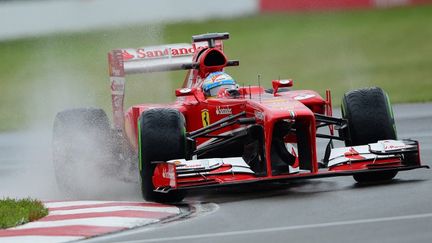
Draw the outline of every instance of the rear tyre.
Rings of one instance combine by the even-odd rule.
[[[97,176],[88,174],[97,167],[97,163],[101,163],[111,160],[111,132],[108,118],[106,114],[102,109],[92,108],[81,108],[62,111],[57,114],[54,121],[53,134],[53,160],[57,184],[60,190],[67,195],[84,197],[91,196],[92,192],[89,188],[95,188],[99,185],[92,185],[93,179]]]
[[[345,141],[346,146],[364,145],[377,142],[378,140],[397,139],[396,129],[391,105],[387,94],[380,88],[376,87],[353,90],[345,94],[342,100],[342,117],[348,120],[348,130],[344,131],[344,134],[348,134],[347,138]],[[397,173],[396,171],[390,171],[388,172],[366,173],[357,174],[353,176],[356,181],[361,183],[366,182],[384,181],[393,179]]]
[[[179,202],[186,196],[185,192],[177,191],[172,191],[165,193],[155,192],[152,178],[156,165],[151,163],[153,161],[167,161],[173,159],[180,159],[186,157],[186,147],[185,120],[183,116],[178,110],[163,108],[156,108],[145,111],[141,114],[138,125],[139,129],[140,167],[141,184],[142,194],[145,200],[149,201],[164,202]]]

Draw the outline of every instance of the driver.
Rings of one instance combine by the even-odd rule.
[[[230,93],[232,93],[228,91],[235,90],[237,90],[237,86],[235,80],[229,75],[224,72],[218,71],[219,72],[214,72],[209,74],[206,78],[203,83],[202,88],[206,97],[216,97],[220,94],[221,90],[225,90],[229,92]]]

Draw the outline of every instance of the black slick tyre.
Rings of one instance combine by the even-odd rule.
[[[141,180],[141,187],[143,198],[148,201],[152,201],[168,203],[179,202],[185,197],[185,192],[181,191],[171,191],[167,193],[155,192],[152,180],[153,175],[156,165],[151,163],[154,161],[167,161],[173,159],[180,159],[186,157],[186,145],[185,122],[184,116],[177,110],[165,108],[154,108],[146,111],[142,113],[138,121],[139,141],[139,165]]]
[[[348,120],[348,129],[342,132],[348,135],[345,141],[346,146],[364,145],[377,142],[378,140],[397,139],[396,129],[391,105],[387,94],[380,88],[376,87],[353,90],[345,94],[342,100],[342,117]],[[356,181],[361,183],[366,182],[386,181],[394,178],[398,172],[394,171],[387,171],[389,172],[365,173],[360,173],[353,176]]]

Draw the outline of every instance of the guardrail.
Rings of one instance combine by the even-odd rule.
[[[261,12],[290,11],[295,12],[300,11],[357,9],[374,8],[381,8],[397,6],[425,4],[432,4],[432,0],[219,0],[215,1],[187,0],[178,1],[174,0],[78,0],[45,0],[41,1],[23,0],[0,0],[0,40],[14,39],[23,37],[36,36],[58,32],[87,31],[100,28],[105,28],[147,23],[161,23],[183,21],[198,21],[208,19],[226,18],[257,14]]]
[[[191,0],[121,0],[47,0],[43,1],[12,1],[0,2],[0,40],[10,39],[14,39],[22,37],[35,36],[58,32],[85,31],[100,28],[104,28],[124,26],[135,24],[175,22],[180,21],[198,21],[207,19],[228,18],[254,14],[258,12],[258,0],[221,0],[213,1]]]
[[[260,2],[259,7],[261,12],[273,12],[290,11],[294,12],[299,11],[313,11],[319,10],[323,11],[333,10],[356,9],[381,8],[386,8],[391,7],[412,5],[427,4],[432,4],[432,0],[259,0]]]

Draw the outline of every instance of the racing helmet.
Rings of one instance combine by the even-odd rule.
[[[204,94],[208,97],[216,97],[221,89],[225,89],[229,90],[232,89],[236,89],[237,87],[236,83],[232,77],[224,72],[218,71],[219,72],[214,72],[209,74],[204,81],[202,87]]]

